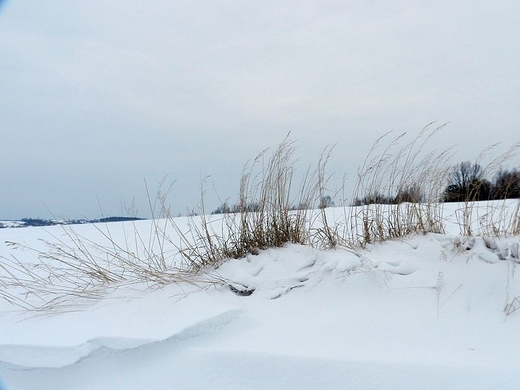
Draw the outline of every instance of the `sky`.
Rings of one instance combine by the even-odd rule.
[[[297,169],[305,170],[307,164],[315,162],[324,146],[336,145],[327,170],[333,175],[331,191],[339,187],[345,174],[352,178],[374,141],[385,132],[417,134],[429,122],[448,123],[430,147],[444,149],[456,144],[458,160],[473,159],[484,148],[499,141],[506,146],[519,140],[520,104],[520,3],[516,1],[338,1],[206,1],[68,0],[18,1],[0,1],[0,121],[2,140],[0,144],[0,220],[28,217],[98,218],[102,216],[127,214],[129,207],[143,217],[150,216],[145,180],[152,198],[162,180],[173,184],[169,199],[173,213],[183,213],[198,208],[203,181],[208,208],[216,207],[222,199],[236,199],[242,167],[264,149],[276,147],[289,131],[296,144]]]

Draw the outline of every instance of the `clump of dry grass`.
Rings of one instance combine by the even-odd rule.
[[[328,246],[334,247],[337,240],[327,222],[325,213],[321,213],[322,222],[319,231],[313,231],[312,220],[313,207],[324,193],[327,180],[325,169],[332,148],[325,148],[313,172],[309,166],[299,187],[294,185],[295,165],[294,155],[295,145],[288,135],[268,157],[268,149],[260,153],[252,162],[244,167],[240,183],[238,202],[233,208],[234,212],[222,215],[224,229],[217,233],[207,222],[207,217],[201,216],[200,230],[194,226],[190,229],[193,234],[190,242],[196,241],[201,244],[195,254],[185,252],[187,261],[191,263],[194,256],[202,266],[214,265],[226,258],[240,258],[250,254],[255,254],[267,248],[282,246],[287,243],[310,244],[312,235],[320,234],[327,238]],[[187,240],[184,246],[189,247]],[[201,204],[205,204],[202,196]],[[176,223],[171,218],[171,224]],[[206,214],[202,208],[202,215]]]
[[[14,249],[19,249],[34,254],[38,262],[32,263],[20,260],[15,256],[8,258],[1,258],[0,267],[3,271],[0,277],[0,283],[3,287],[2,297],[18,307],[38,311],[49,312],[56,308],[64,309],[73,308],[94,301],[123,285],[143,284],[154,288],[168,284],[181,282],[194,284],[199,281],[195,275],[167,260],[168,253],[162,242],[154,244],[155,239],[163,240],[163,235],[154,220],[154,231],[146,241],[136,227],[132,239],[136,241],[133,245],[127,241],[124,247],[111,236],[109,228],[95,226],[100,236],[96,241],[81,235],[68,225],[61,228],[66,238],[54,236],[48,240],[42,241],[43,249],[37,249],[16,243],[7,242]]]
[[[269,159],[266,166],[260,172],[255,174],[255,169],[260,161],[264,159],[265,152],[260,154],[251,165],[250,169],[243,172],[240,188],[238,210],[240,215],[238,229],[238,235],[234,241],[233,257],[240,257],[247,253],[253,253],[269,247],[278,247],[288,242],[302,243],[306,241],[306,231],[305,227],[306,219],[302,214],[306,213],[306,209],[300,209],[291,214],[291,188],[293,184],[294,170],[293,152],[295,143],[286,138],[278,147]],[[254,204],[253,209],[247,207]]]
[[[474,186],[460,203],[461,207],[457,211],[456,215],[461,235],[469,237],[475,235],[489,236],[492,237],[510,235],[518,235],[520,232],[520,202],[513,211],[510,205],[512,204],[505,191],[502,200],[477,201],[481,186],[490,182],[485,179],[498,173],[506,163],[512,160],[517,155],[520,150],[520,143],[515,143],[509,147],[506,151],[491,159],[488,163],[484,163],[487,157],[498,145],[493,145],[487,148],[479,154],[474,165],[476,166],[483,167],[481,173],[482,179],[478,185]],[[483,202],[486,202],[486,207],[482,207]],[[457,169],[457,167],[452,167],[452,171]]]
[[[171,187],[164,189],[162,184],[153,199],[145,182],[152,217],[149,232],[143,232],[132,221],[130,232],[125,231],[122,243],[112,235],[108,225],[94,225],[98,238],[92,239],[81,235],[70,226],[63,226],[64,239],[56,236],[44,243],[44,249],[36,249],[18,244],[11,245],[33,252],[38,260],[36,264],[27,264],[15,258],[4,259],[0,265],[4,272],[0,281],[5,290],[17,290],[30,301],[5,292],[0,296],[19,307],[45,311],[91,301],[119,286],[139,283],[154,288],[173,283],[184,282],[201,285],[226,283],[214,274],[208,276],[208,270],[214,269],[225,259],[243,257],[271,247],[280,247],[287,243],[309,244],[311,235],[311,208],[323,194],[326,182],[325,167],[331,149],[325,149],[314,172],[309,168],[300,187],[294,192],[294,143],[287,136],[269,157],[265,150],[249,165],[244,168],[239,190],[239,201],[234,213],[221,216],[208,215],[204,203],[204,182],[201,186],[200,214],[189,217],[184,225],[171,214],[167,199]],[[322,213],[321,227],[312,234],[330,247],[335,246],[337,241],[332,230],[327,226],[326,215]],[[301,207],[292,207],[295,202]]]
[[[345,233],[347,239],[353,247],[363,247],[371,243],[405,236],[412,233],[443,232],[442,205],[439,201],[448,168],[448,162],[451,154],[449,150],[438,152],[422,153],[433,136],[445,126],[435,127],[431,124],[423,129],[415,139],[399,148],[399,144],[404,140],[405,134],[392,138],[380,152],[378,151],[390,134],[388,133],[376,141],[359,170],[353,194],[353,207],[346,209],[346,218],[349,222],[349,227]]]

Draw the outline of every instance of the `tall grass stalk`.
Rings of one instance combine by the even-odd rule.
[[[460,230],[460,234],[464,236],[483,235],[487,236],[510,235],[518,234],[519,230],[517,227],[518,215],[518,210],[512,213],[509,206],[510,202],[507,198],[507,194],[504,194],[504,199],[497,201],[488,201],[485,208],[477,207],[476,199],[479,191],[481,190],[480,186],[475,186],[466,196],[456,214]],[[520,141],[512,145],[504,152],[493,158],[486,165],[484,162],[486,158],[492,151],[496,149],[497,143],[480,152],[476,160],[476,164],[483,166],[482,176],[485,178],[491,177],[500,171],[504,165],[516,157],[520,151]]]
[[[439,201],[448,168],[448,162],[451,156],[451,151],[423,153],[424,149],[433,136],[445,126],[435,127],[431,124],[423,129],[415,139],[401,147],[399,146],[405,138],[405,133],[389,139],[385,146],[389,133],[381,137],[375,142],[358,172],[356,184],[354,188],[352,206],[346,210],[346,217],[349,222],[349,228],[344,234],[353,247],[363,247],[371,243],[405,236],[413,233],[444,232],[444,225],[442,218],[442,206]]]

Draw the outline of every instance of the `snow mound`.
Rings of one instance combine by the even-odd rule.
[[[103,389],[314,389],[319,388],[342,389],[516,389],[520,380],[520,285],[517,274],[519,237],[497,239],[481,238],[463,239],[457,236],[426,234],[369,246],[357,252],[344,249],[325,251],[297,245],[270,249],[240,260],[230,260],[213,272],[220,282],[205,289],[178,283],[151,292],[144,286],[121,287],[95,305],[79,311],[36,317],[6,312],[0,319],[0,376],[9,390],[56,389],[92,390]]]

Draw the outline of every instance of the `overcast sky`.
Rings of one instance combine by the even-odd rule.
[[[324,145],[337,144],[328,169],[341,179],[344,173],[354,175],[373,141],[387,131],[416,133],[430,121],[451,122],[437,141],[441,149],[457,143],[460,160],[474,158],[482,148],[499,141],[510,144],[520,139],[520,4],[517,0],[399,1],[318,1],[80,0],[0,1],[0,125],[2,130],[0,164],[0,219],[50,217],[49,208],[57,217],[97,217],[103,215],[123,215],[121,204],[134,202],[141,216],[148,216],[144,178],[153,193],[162,177],[175,182],[170,200],[174,211],[182,213],[197,206],[201,178],[210,175],[208,192],[216,191],[222,199],[237,196],[241,166],[266,147],[275,147],[290,130],[302,165],[315,161]]]

